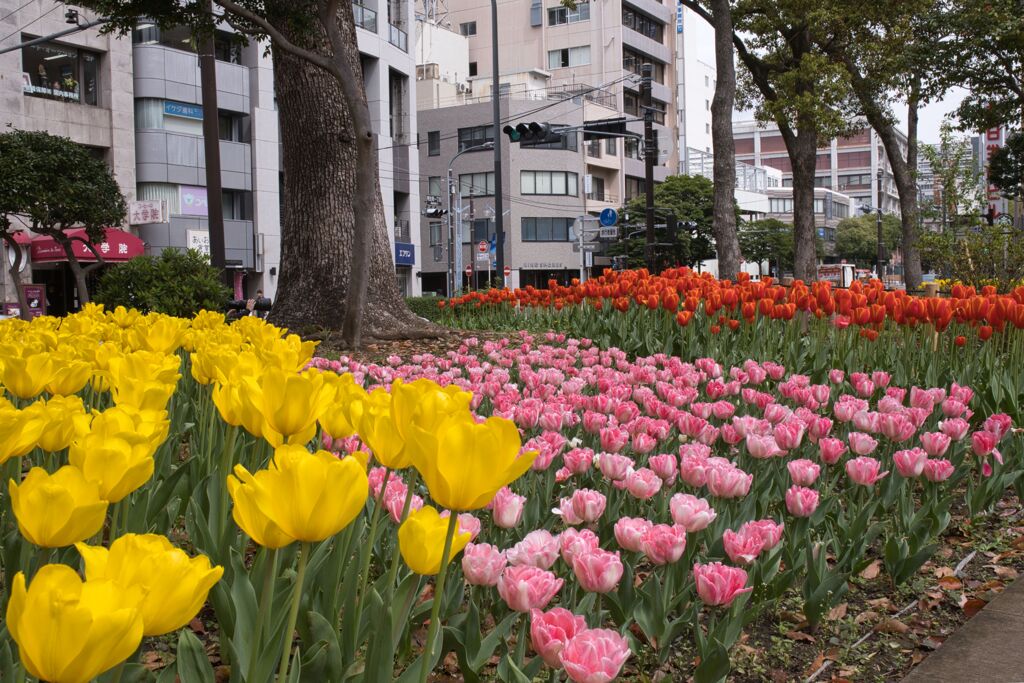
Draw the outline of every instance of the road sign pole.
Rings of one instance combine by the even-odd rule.
[[[578,236],[580,255],[580,284],[586,282],[586,255],[583,249],[585,233],[585,218],[581,216],[577,219],[579,224]]]

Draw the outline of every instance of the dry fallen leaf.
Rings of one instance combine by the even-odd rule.
[[[946,566],[942,566],[935,569],[933,573],[937,578],[948,577],[954,576],[954,569],[950,567]]]
[[[808,642],[813,643],[817,640],[811,635],[801,631],[797,631],[793,630],[786,633],[786,637],[794,640]]]
[[[940,587],[946,590],[961,590],[964,584],[957,578],[951,575],[943,576],[937,581]]]
[[[201,634],[206,634],[206,629],[202,622],[199,618],[193,618],[189,623],[189,628],[196,633]]]
[[[865,611],[856,616],[853,623],[858,624],[868,621],[872,621],[878,618],[879,614],[873,611]]]
[[[830,609],[827,615],[827,619],[832,620],[838,620],[844,618],[847,613],[848,603],[842,603]]]
[[[890,598],[885,597],[873,599],[867,601],[868,605],[874,608],[879,608],[884,609],[889,611],[893,610]]]
[[[1012,567],[1004,566],[994,566],[994,572],[998,577],[1009,580],[1014,580],[1018,578],[1018,571]]]
[[[984,608],[987,603],[983,600],[973,598],[965,601],[961,606],[968,619],[972,618],[975,615],[982,609]]]
[[[931,636],[922,640],[919,644],[922,648],[929,650],[936,650],[941,646],[945,639],[940,636]]]
[[[860,577],[869,580],[876,578],[879,574],[882,565],[882,561],[877,559],[872,562],[860,572]]]
[[[886,618],[874,627],[873,631],[885,633],[896,633],[901,634],[909,631],[909,626],[906,624],[896,619],[890,618]]]

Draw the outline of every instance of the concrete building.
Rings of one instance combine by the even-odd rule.
[[[851,136],[829,140],[818,149],[815,186],[836,191],[854,199],[858,205],[875,207],[878,187],[877,171],[882,170],[882,212],[900,215],[898,196],[890,167],[881,141],[873,129],[866,125]],[[770,166],[783,171],[783,186],[792,186],[792,169],[784,141],[776,126],[766,126],[753,121],[740,121],[733,124],[736,146],[736,159],[758,166]],[[906,141],[903,135],[902,140],[904,146]]]
[[[598,88],[612,96],[602,104],[631,118],[642,118],[639,81],[642,63],[653,64],[652,97],[660,152],[655,169],[655,183],[677,171],[675,73],[674,4],[648,0],[613,0],[601,3],[579,2],[573,11],[553,0],[507,0],[498,3],[500,79],[506,94],[525,98],[535,91],[573,93]],[[438,21],[467,37],[469,48],[468,71],[474,97],[486,98],[490,96],[492,53],[490,6],[469,0],[447,0],[447,14]],[[631,145],[623,161],[621,184],[609,190],[625,200],[644,192],[644,165],[637,150]],[[642,122],[630,123],[630,129],[642,134]]]
[[[133,120],[132,57],[130,41],[118,40],[91,28],[56,40],[0,54],[0,126],[32,131],[44,131],[67,137],[86,146],[109,165],[126,199],[135,199],[136,161]],[[64,17],[65,6],[46,0],[36,0],[26,3],[1,0],[0,8],[0,47],[8,47],[70,28]],[[31,250],[26,232],[24,249],[27,264],[21,275],[22,283],[37,283],[45,292],[48,311],[60,311],[69,292],[73,293],[72,279],[66,263],[55,261],[27,263],[28,254]],[[6,267],[0,276],[3,302],[16,302],[15,283],[10,281]],[[92,18],[89,13],[81,13],[82,23]]]
[[[814,217],[817,236],[824,247],[824,252],[818,255],[821,261],[830,262],[835,254],[836,228],[843,219],[857,215],[857,204],[853,197],[825,188],[814,188]],[[765,217],[774,218],[789,224],[793,224],[793,194],[792,187],[770,188],[767,192],[769,199],[769,211]]]
[[[716,85],[716,75],[713,28],[702,18],[691,10],[677,4],[675,23],[676,45],[675,60],[678,139],[680,169],[702,164],[702,155],[713,153],[711,126],[711,105]],[[691,161],[691,154],[697,155]]]

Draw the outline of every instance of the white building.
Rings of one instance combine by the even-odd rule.
[[[677,84],[677,104],[679,157],[681,169],[687,169],[691,165],[690,152],[694,150],[709,155],[713,150],[711,127],[711,105],[716,85],[716,74],[713,29],[706,21],[691,10],[677,4],[675,22],[676,49],[675,53]]]

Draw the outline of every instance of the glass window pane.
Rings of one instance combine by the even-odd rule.
[[[539,194],[547,195],[551,194],[551,172],[536,172],[536,193]]]
[[[521,171],[521,194],[535,194],[535,173],[530,171]]]
[[[537,218],[537,228],[538,240],[543,241],[549,241],[552,239],[551,234],[551,218]]]
[[[575,196],[578,195],[577,178],[577,174],[573,173],[567,173],[567,194]]]
[[[552,172],[551,194],[556,195],[562,195],[566,194],[566,175],[562,172]]]

